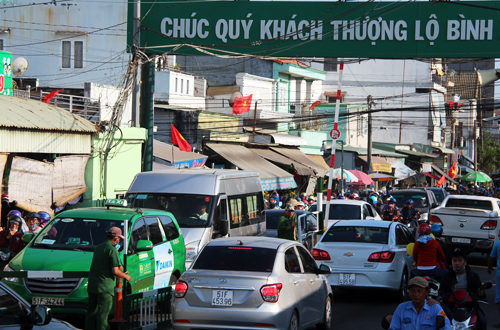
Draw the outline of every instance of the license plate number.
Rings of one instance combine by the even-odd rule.
[[[33,297],[32,300],[32,305],[38,305],[57,306],[64,306],[64,298],[60,298],[42,297]]]
[[[465,238],[457,238],[453,237],[452,240],[453,243],[460,243],[469,244],[471,243],[471,239]]]
[[[212,293],[212,305],[217,306],[232,306],[233,302],[233,291],[225,290],[213,290]]]
[[[339,274],[339,285],[355,285],[355,274],[341,274],[343,273]]]

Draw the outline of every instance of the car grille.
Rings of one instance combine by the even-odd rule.
[[[75,291],[81,283],[83,279],[81,278],[60,278],[56,279],[28,278],[24,278],[24,284],[26,288],[29,292],[33,294],[48,295],[68,295]]]

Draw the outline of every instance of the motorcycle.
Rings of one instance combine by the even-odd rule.
[[[447,305],[450,309],[453,315],[451,329],[454,330],[472,330],[477,329],[478,323],[477,311],[473,300],[469,293],[465,290],[456,290],[450,294],[447,301]],[[492,287],[492,282],[485,282],[483,285],[483,289],[488,289]]]

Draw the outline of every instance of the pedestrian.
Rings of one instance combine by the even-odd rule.
[[[122,272],[119,268],[121,265],[118,251],[120,239],[125,239],[119,227],[111,227],[108,231],[107,240],[95,248],[90,269],[87,289],[89,298],[88,309],[86,317],[85,330],[105,330],[109,329],[108,320],[113,304],[115,277],[126,279],[129,283],[132,277]]]
[[[493,266],[496,258],[496,261],[497,267],[495,275],[496,283],[495,290],[495,304],[497,304],[499,309],[499,314],[500,312],[500,240],[495,243],[493,248],[488,259],[488,274],[492,274],[493,270]],[[493,325],[494,328],[500,328],[500,323],[496,323],[498,324]],[[500,233],[499,236],[500,238]]]
[[[296,241],[297,239],[296,226],[297,228],[297,221],[294,220],[295,210],[294,206],[290,203],[286,205],[284,214],[280,218],[278,222],[278,229],[277,227],[278,234],[278,238],[292,240]]]
[[[439,304],[430,305],[426,304],[426,298],[430,292],[430,288],[427,280],[418,276],[413,278],[408,282],[411,301],[400,304],[395,311],[390,324],[390,330],[399,330],[436,329],[451,330],[450,322],[445,313]]]

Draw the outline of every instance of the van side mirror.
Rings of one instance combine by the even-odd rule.
[[[153,243],[149,240],[139,240],[135,249],[137,252],[142,251],[149,251],[153,249]]]
[[[35,234],[24,234],[21,239],[22,242],[26,244],[27,244],[33,239],[34,235]]]
[[[440,205],[439,204],[435,202],[431,204],[431,208],[436,208]]]
[[[30,317],[33,325],[39,325],[41,326],[46,325],[50,323],[52,318],[52,313],[50,308],[45,306],[37,305],[33,305],[32,304],[31,309]]]
[[[219,230],[219,234],[222,236],[226,236],[228,234],[229,230],[229,222],[227,218],[222,218],[222,216],[219,220],[218,226]]]

